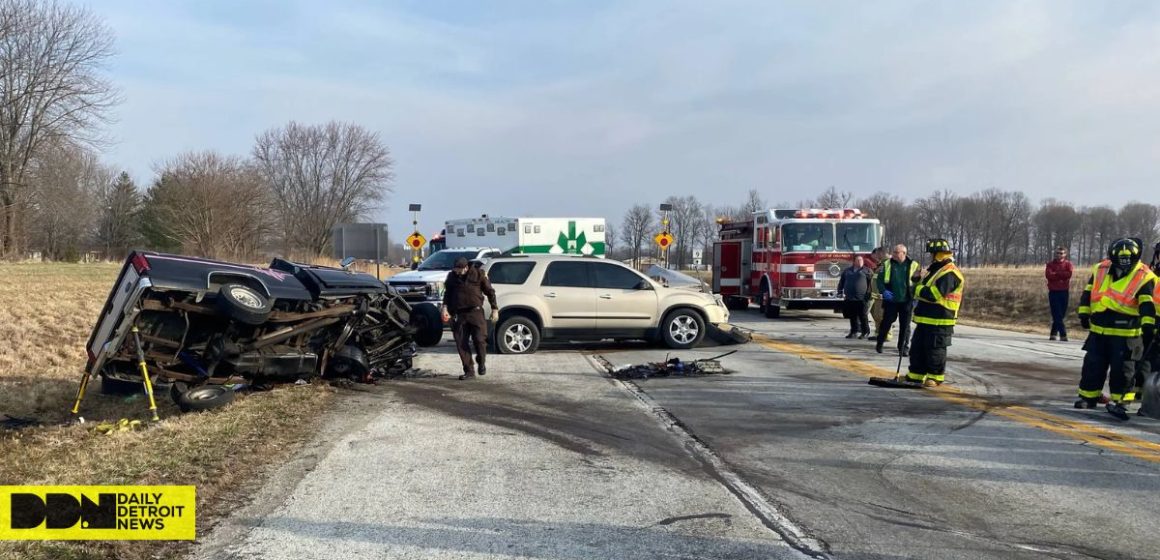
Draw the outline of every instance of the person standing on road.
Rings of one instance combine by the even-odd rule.
[[[886,261],[875,281],[884,301],[884,320],[878,325],[876,351],[882,353],[886,336],[895,320],[899,321],[900,336],[898,343],[900,356],[909,356],[909,346],[910,324],[912,316],[912,296],[914,288],[920,279],[921,269],[919,264],[908,257],[906,245],[899,244],[895,246],[890,260]]]
[[[1095,265],[1080,300],[1078,312],[1082,327],[1091,330],[1083,346],[1085,353],[1075,408],[1095,408],[1102,393],[1105,381],[1108,380],[1110,399],[1106,406],[1107,411],[1120,420],[1129,420],[1125,404],[1134,399],[1131,389],[1129,376],[1135,373],[1135,362],[1141,360],[1144,350],[1142,340],[1152,340],[1155,336],[1155,308],[1153,294],[1156,284],[1156,276],[1140,260],[1141,246],[1133,239],[1120,239],[1110,245],[1107,259]]]
[[[928,241],[926,249],[933,257],[925,278],[917,284],[915,291],[914,321],[916,325],[912,339],[909,366],[906,380],[913,383],[920,383],[927,387],[939,386],[944,382],[947,350],[951,343],[965,284],[963,275],[953,261],[952,248],[947,240],[939,238]]]
[[[1055,254],[1055,258],[1047,263],[1045,269],[1045,276],[1047,283],[1049,302],[1052,318],[1050,340],[1056,340],[1058,335],[1060,341],[1068,341],[1064,320],[1066,316],[1069,299],[1069,293],[1070,281],[1073,274],[1073,265],[1068,259],[1068,250],[1063,247],[1057,247]]]
[[[458,379],[463,380],[475,378],[477,364],[479,376],[486,375],[486,349],[488,324],[484,317],[482,307],[485,295],[492,309],[490,319],[493,323],[498,320],[498,305],[495,292],[487,277],[481,269],[469,266],[467,258],[461,257],[454,262],[453,268],[446,280],[442,314],[445,322],[450,321],[457,350],[462,362],[463,373]],[[473,344],[476,354],[476,363],[473,363],[471,354]]]
[[[883,321],[884,309],[881,292],[879,292],[877,282],[873,280],[881,271],[885,264],[887,252],[885,247],[877,247],[872,252],[870,257],[872,262],[867,264],[873,268],[871,285],[871,295],[870,316],[873,321],[875,330]],[[892,335],[887,331],[886,341],[892,340]]]
[[[864,258],[859,255],[854,258],[853,264],[844,271],[840,278],[837,290],[843,297],[843,313],[850,321],[850,330],[846,338],[851,339],[857,337],[863,339],[870,335],[868,316],[868,309],[870,297],[870,286],[872,282],[871,271],[865,265]]]

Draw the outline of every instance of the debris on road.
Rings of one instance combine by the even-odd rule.
[[[725,374],[729,373],[721,364],[720,359],[737,352],[733,351],[712,358],[700,359],[688,362],[680,360],[680,358],[672,358],[662,362],[628,365],[613,369],[609,374],[618,379],[646,379],[653,377],[694,376],[714,374]]]

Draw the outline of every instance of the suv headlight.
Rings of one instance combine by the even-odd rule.
[[[444,282],[440,281],[428,283],[426,290],[428,299],[433,300],[442,300],[445,291]]]

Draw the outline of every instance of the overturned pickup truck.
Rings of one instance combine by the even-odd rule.
[[[276,258],[268,268],[151,252],[133,252],[126,261],[88,340],[87,375],[100,375],[104,388],[140,388],[142,380],[138,364],[138,350],[142,352],[152,380],[171,382],[171,397],[184,410],[208,409],[232,400],[233,391],[224,386],[241,383],[258,386],[322,376],[362,379],[409,370],[415,351],[409,305],[372,275],[336,268],[302,265]]]

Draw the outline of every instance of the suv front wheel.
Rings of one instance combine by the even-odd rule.
[[[540,331],[534,322],[526,317],[514,316],[503,321],[497,331],[496,342],[499,352],[503,354],[527,354],[534,353],[538,347],[540,340]]]
[[[705,322],[698,313],[690,309],[679,309],[669,313],[662,322],[661,327],[664,342],[672,349],[691,349],[703,340],[705,333]]]

